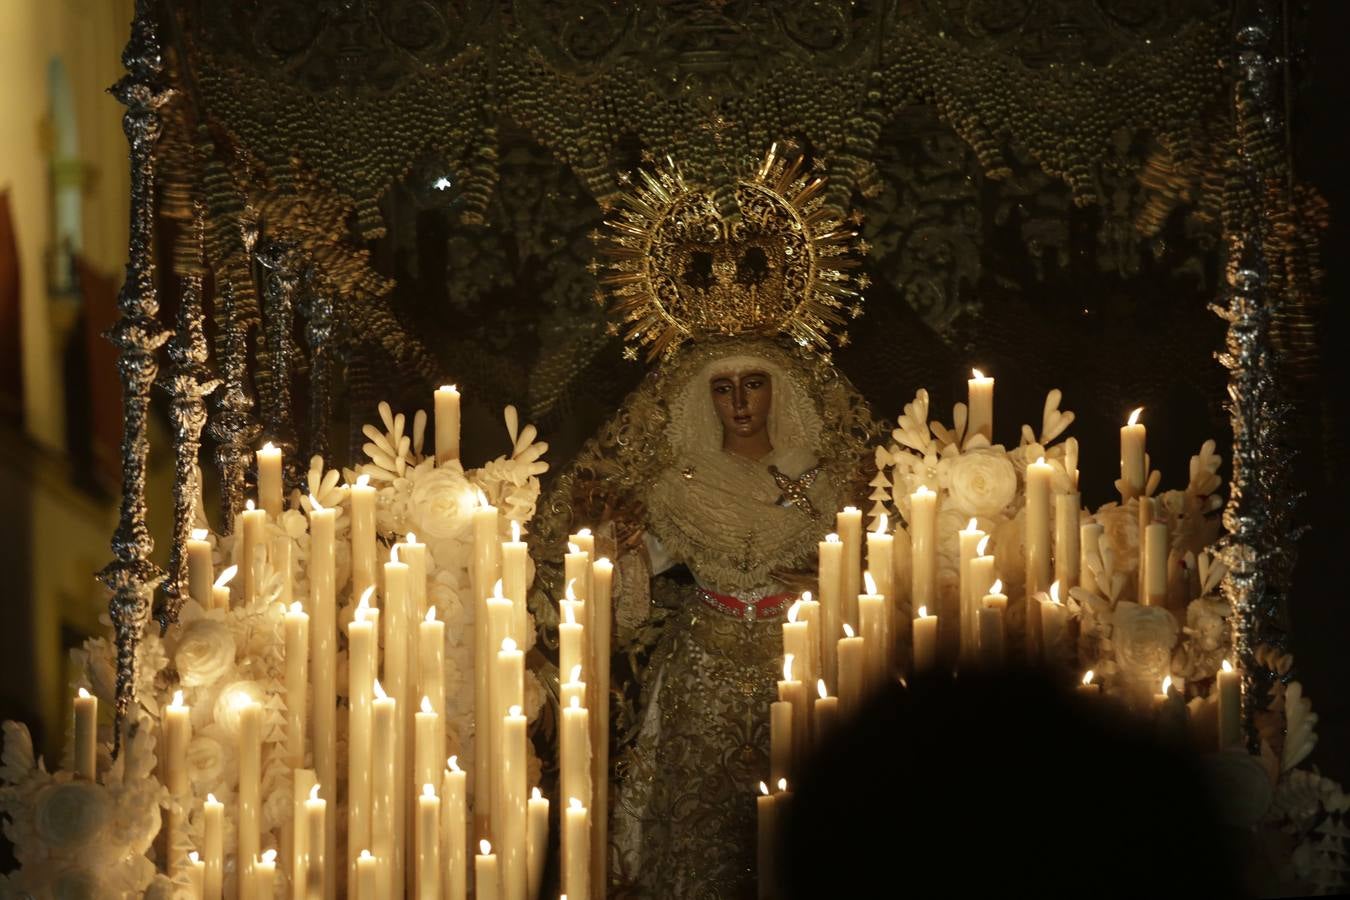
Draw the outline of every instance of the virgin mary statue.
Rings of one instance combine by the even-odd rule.
[[[686,186],[675,171],[653,175],[621,220],[611,273],[601,281],[617,288],[619,312],[633,324],[629,335],[656,345],[661,360],[560,478],[542,511],[540,539],[558,539],[564,528],[599,525],[597,550],[616,557],[612,709],[608,896],[736,898],[755,894],[755,785],[768,778],[768,713],[783,664],[781,623],[789,606],[812,581],[818,541],[832,528],[835,512],[864,490],[876,427],[865,404],[815,341],[827,330],[835,309],[856,298],[845,274],[849,233],[812,198],[820,186],[771,153],[757,176],[737,182],[734,224],[713,206],[713,192]],[[646,238],[625,242],[641,226]]]

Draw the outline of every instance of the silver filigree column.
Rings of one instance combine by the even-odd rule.
[[[148,452],[147,423],[151,389],[158,371],[157,350],[170,336],[155,317],[158,311],[152,254],[155,217],[154,146],[162,130],[160,109],[174,93],[164,80],[161,44],[148,0],[137,0],[130,37],[121,59],[128,73],[113,86],[112,93],[127,107],[122,124],[129,144],[131,192],[129,257],[125,280],[118,299],[119,319],[106,336],[119,350],[117,365],[123,388],[122,493],[119,524],[111,541],[114,558],[97,576],[113,593],[109,606],[116,642],[116,678],[114,756],[120,751],[122,726],[136,693],[136,650],[150,615],[152,594],[166,574],[149,560],[154,544],[146,522],[145,485]]]
[[[295,314],[295,295],[299,279],[294,262],[295,248],[289,242],[265,236],[257,244],[254,253],[263,278],[263,343],[254,377],[262,400],[262,416],[267,439],[282,449],[287,464],[288,486],[295,485],[298,459],[298,445],[293,418],[291,391],[291,376],[294,357],[291,335]]]
[[[200,496],[200,475],[199,454],[202,431],[208,417],[203,398],[222,383],[210,373],[202,310],[204,209],[197,203],[189,230],[181,235],[175,250],[175,267],[182,281],[182,292],[175,335],[168,348],[174,367],[169,389],[172,396],[171,417],[175,443],[174,532],[165,586],[154,606],[154,615],[162,633],[175,622],[187,594],[187,573],[186,544],[195,520]]]
[[[334,363],[334,318],[335,312],[332,288],[312,265],[306,267],[302,275],[303,294],[302,311],[306,317],[305,339],[309,352],[309,442],[307,459],[317,455],[329,462],[328,428],[332,402],[331,398]]]

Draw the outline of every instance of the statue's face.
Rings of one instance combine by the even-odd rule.
[[[769,414],[772,403],[772,381],[768,373],[756,369],[744,372],[714,375],[709,381],[713,402],[725,432],[733,433],[742,438],[754,437],[767,428]]]

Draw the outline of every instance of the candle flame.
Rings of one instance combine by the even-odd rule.
[[[374,586],[369,586],[363,590],[360,598],[356,613],[358,617],[364,619],[364,613],[370,609],[370,601],[373,595],[374,590]]]
[[[595,569],[608,568],[612,568],[612,564],[608,557],[604,557],[602,556],[596,560],[592,565],[593,570]]]
[[[233,693],[230,702],[231,706],[237,710],[241,710],[255,704],[255,699],[246,691],[240,690]]]
[[[837,533],[830,533],[825,536],[825,542],[830,543],[840,543],[841,539]]]
[[[226,587],[236,575],[238,570],[238,565],[230,565],[221,572],[214,583],[214,587]]]
[[[570,682],[575,683],[579,683],[581,679],[582,668],[582,664],[577,664],[572,667],[570,674]]]
[[[476,499],[479,506],[486,508],[490,506],[486,495],[481,488],[476,488]]]
[[[794,658],[794,654],[790,653],[786,653],[784,656],[783,675],[783,681],[792,681],[792,670]]]
[[[368,474],[362,473],[356,478],[355,486],[360,487],[366,487],[369,483],[370,479]]]
[[[269,849],[263,852],[260,858],[262,863],[265,865],[273,864],[278,856],[276,849]]]
[[[447,385],[441,385],[437,390],[453,393],[458,393],[457,386],[453,384]]]
[[[399,543],[394,543],[390,549],[390,564],[401,564],[399,553]]]
[[[197,851],[193,850],[188,852],[188,857],[190,861],[194,864],[200,861],[200,857]]]
[[[511,520],[512,542],[519,542],[521,535],[521,528],[519,522]]]
[[[573,555],[581,552],[581,549],[579,545],[571,541],[567,542],[568,549],[568,553]]]
[[[884,512],[879,515],[879,516],[874,529],[874,534],[886,534],[888,531],[888,515]]]
[[[1131,426],[1138,424],[1138,420],[1144,408],[1140,407],[1132,411],[1127,420],[1127,424]]]
[[[420,707],[421,713],[435,713],[428,695],[424,695],[421,699]]]
[[[764,781],[759,781],[759,787],[761,794],[765,796],[769,796],[770,792],[768,786]]]
[[[500,650],[503,652],[515,652],[517,649],[517,644],[511,637],[507,637],[502,640]]]
[[[1039,466],[1043,466],[1046,464],[1044,455],[1040,455],[1035,464]]]
[[[1234,671],[1233,667],[1230,662],[1226,658],[1222,662],[1222,670],[1225,672],[1230,672]]]
[[[576,579],[572,578],[566,582],[565,591],[565,599],[568,601],[575,601],[576,597],[575,596],[574,586]]]
[[[1060,584],[1059,580],[1055,580],[1050,587],[1049,594],[1051,601],[1056,604],[1061,604],[1060,593]]]
[[[319,789],[320,787],[317,783],[312,786],[309,792],[308,799],[311,801],[315,801],[320,799],[319,794]]]
[[[262,452],[275,452],[277,448],[275,446],[273,442],[269,440],[265,443],[261,449]]]
[[[925,485],[920,485],[918,489],[914,493],[915,496],[931,497],[935,496],[935,492]]]
[[[325,508],[318,500],[313,493],[309,493],[308,497],[313,511],[323,511]]]
[[[388,695],[383,688],[378,679],[374,679],[373,684],[373,692],[376,698],[380,700],[388,699]]]
[[[173,696],[172,702],[170,704],[170,708],[184,708],[183,697],[183,690],[176,690]]]
[[[1162,684],[1162,694],[1166,696],[1170,695],[1171,688],[1173,683],[1171,676],[1169,675],[1164,677]]]
[[[984,556],[988,554],[986,552],[991,539],[990,535],[986,534],[977,544],[976,549],[977,556]]]
[[[405,534],[405,544],[410,545],[417,543],[416,533],[410,531]]]
[[[877,586],[875,581],[869,570],[864,570],[863,574],[865,586],[865,590],[868,595],[877,595]]]
[[[508,710],[508,716],[513,717],[518,717],[522,716],[523,711],[521,706],[512,704]]]
[[[780,778],[778,781],[777,786],[780,792],[785,792],[787,789],[787,782],[786,778]]]
[[[435,606],[429,606],[424,621],[426,623],[437,623],[437,618],[436,610]]]
[[[453,755],[447,758],[447,766],[451,772],[458,772],[462,771],[458,763],[458,759],[457,755]]]
[[[802,600],[800,598],[790,606],[786,616],[789,623],[796,623],[797,621]]]
[[[255,510],[255,502],[251,499],[246,500],[246,510],[251,511]]]
[[[292,602],[289,609],[290,613],[297,614],[303,613],[303,604],[297,600]]]
[[[854,631],[849,623],[843,623],[842,627],[846,638],[854,638]]]
[[[435,793],[434,786],[428,782],[422,785],[422,796],[426,797],[435,798]]]
[[[359,859],[363,860],[370,859],[374,858],[370,850],[368,849],[363,849],[359,855]]]
[[[491,855],[492,848],[490,842],[485,839],[481,839],[479,842],[480,855],[487,856]]]
[[[978,531],[977,517],[972,516],[969,520],[965,529],[964,530],[968,532],[973,532]]]
[[[78,688],[78,696],[83,699],[87,699],[91,697],[91,694],[83,687]]]
[[[574,611],[575,601],[569,599],[564,601],[563,605],[566,624],[571,625],[577,624]],[[569,592],[570,594],[570,585]]]
[[[824,699],[828,697],[828,693],[826,684],[823,678],[819,678],[817,682],[817,691],[820,699]]]
[[[572,709],[580,709],[580,698],[576,696],[571,696],[569,706]]]
[[[191,534],[192,539],[198,541],[206,541],[210,533],[208,529],[200,528],[193,528]]]
[[[927,618],[927,610],[926,605],[921,605],[918,610],[918,614],[917,614],[919,618]]]
[[[584,806],[579,798],[571,797],[569,800],[569,807],[572,809],[584,809]]]
[[[218,802],[214,794],[210,792],[208,792],[206,800],[206,804],[214,804]]]
[[[1094,671],[1090,669],[1084,673],[1081,682],[1085,686],[1091,685],[1094,675]]]
[[[588,527],[583,527],[576,532],[576,536],[581,537],[588,537],[592,535],[592,530]]]
[[[493,599],[505,599],[503,592],[503,580],[499,578],[495,582],[493,586]]]
[[[972,368],[972,378],[977,379],[982,379],[987,378],[980,369],[976,368]]]
[[[542,795],[540,790],[537,786],[532,788],[531,795],[531,800],[538,800],[542,799]]]
[[[996,579],[990,589],[989,593],[993,595],[997,595],[1002,593],[1003,584],[1001,579]]]
[[[808,603],[813,602],[813,595],[811,591],[807,590],[808,591],[803,591],[800,597],[800,601],[804,603]]]

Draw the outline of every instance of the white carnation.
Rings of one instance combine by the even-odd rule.
[[[192,687],[213,684],[231,673],[234,667],[236,649],[233,636],[229,628],[220,619],[202,618],[193,621],[185,626],[174,655],[174,660],[182,685]]]
[[[419,473],[412,490],[408,512],[408,517],[419,535],[441,540],[460,539],[466,535],[470,524],[470,512],[477,500],[459,467],[447,466]]]
[[[1000,449],[982,448],[968,451],[952,458],[943,460],[938,464],[940,484],[947,489],[949,502],[963,516],[992,516],[1000,513],[1012,503],[1017,493],[1017,470]]]

